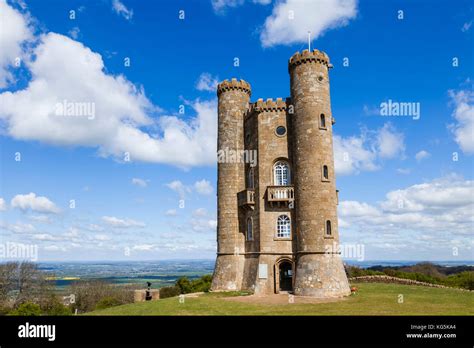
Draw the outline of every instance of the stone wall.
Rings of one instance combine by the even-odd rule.
[[[409,279],[394,277],[386,275],[373,275],[369,276],[364,276],[354,277],[347,279],[351,282],[371,282],[388,283],[392,283],[408,285],[426,286],[430,287],[443,288],[455,289],[463,291],[471,291],[471,290],[459,288],[455,288],[439,284],[435,284],[424,282]]]

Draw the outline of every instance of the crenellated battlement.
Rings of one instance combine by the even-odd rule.
[[[315,49],[312,51],[305,50],[301,52],[303,53],[297,52],[289,59],[288,67],[289,71],[293,68],[301,64],[309,62],[317,62],[321,64],[326,65],[329,69],[330,65],[329,58],[325,52]]]
[[[250,96],[251,94],[251,87],[249,83],[241,79],[242,80],[237,80],[236,78],[232,78],[231,81],[227,80],[227,79],[218,84],[217,91],[217,95],[219,96],[222,92],[232,90],[240,90],[246,93]]]
[[[271,98],[269,98],[265,101],[261,98],[251,105],[251,109],[258,112],[267,111],[282,111],[286,110],[287,106],[287,101],[282,98],[276,98],[278,99],[274,100]]]

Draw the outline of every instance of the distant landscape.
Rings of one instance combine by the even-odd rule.
[[[54,274],[57,288],[62,289],[75,281],[84,280],[101,280],[119,285],[132,284],[145,287],[147,281],[152,283],[152,288],[159,288],[172,285],[181,277],[186,277],[192,280],[207,274],[212,274],[215,260],[161,260],[159,261],[130,261],[76,262],[46,262],[38,263],[38,269]],[[421,261],[380,260],[362,261],[345,261],[346,265],[354,266],[369,270],[380,271],[387,268],[398,269],[420,263]],[[474,261],[436,261],[430,263],[451,269],[457,273],[465,271],[472,271],[474,267]]]

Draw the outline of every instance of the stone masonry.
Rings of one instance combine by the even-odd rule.
[[[251,87],[246,81],[234,79],[222,81],[218,86],[218,151],[235,151],[236,155],[218,161],[218,220],[217,233],[218,251],[212,286],[213,291],[249,290],[259,295],[287,292],[297,295],[323,298],[344,296],[351,293],[340,255],[333,247],[339,243],[337,216],[337,197],[333,156],[332,127],[335,122],[331,112],[328,71],[332,67],[326,54],[317,50],[294,54],[289,61],[290,84],[291,98],[250,101]],[[250,163],[242,150],[256,152],[256,163]]]

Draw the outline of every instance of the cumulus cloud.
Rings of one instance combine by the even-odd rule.
[[[370,131],[366,129],[362,129],[359,136],[342,137],[338,135],[334,135],[333,141],[335,166],[337,175],[343,175],[356,174],[362,171],[374,171],[381,168],[381,160],[386,159],[400,157],[404,157],[405,146],[403,133],[398,132],[391,124],[387,123],[381,128],[374,131]]]
[[[197,193],[204,195],[209,195],[213,193],[213,188],[211,184],[208,180],[202,179],[204,180],[197,181],[194,183],[194,187]]]
[[[142,228],[146,226],[143,222],[139,222],[131,219],[121,219],[116,217],[110,216],[103,216],[102,219],[106,224],[113,227],[122,228],[129,228],[138,227]]]
[[[357,15],[357,0],[286,0],[277,3],[273,9],[272,15],[266,19],[260,37],[261,42],[264,47],[268,47],[278,45],[289,45],[297,43],[307,43],[308,31],[311,31],[312,38],[316,39],[327,30],[345,26]]]
[[[454,110],[452,115],[456,121],[456,123],[449,126],[453,133],[456,142],[464,153],[469,154],[474,154],[474,92],[470,90],[455,91],[451,90],[448,92],[451,99],[451,102],[454,106]]]
[[[121,16],[127,20],[131,20],[133,16],[133,11],[132,9],[128,9],[120,0],[113,0],[112,3],[112,8],[115,13],[120,16]]]
[[[378,232],[391,232],[395,233],[405,231],[433,233],[439,232],[451,238],[455,235],[462,236],[472,235],[472,228],[474,221],[472,213],[474,209],[474,181],[466,180],[454,175],[451,175],[428,182],[410,186],[406,188],[391,191],[386,194],[385,200],[373,205],[367,203],[354,201],[342,201],[338,208],[339,214],[348,226],[357,228],[361,231]]]
[[[217,116],[217,99],[206,101],[196,100],[188,103],[197,115],[186,119],[172,115],[156,117],[163,111],[148,100],[143,89],[128,81],[124,76],[107,74],[102,57],[81,43],[66,36],[50,32],[39,36],[37,46],[32,50],[31,58],[25,60],[25,65],[32,75],[26,88],[13,92],[7,91],[0,94],[0,123],[3,133],[19,140],[33,140],[58,146],[80,146],[97,148],[100,156],[112,156],[120,160],[129,159],[135,161],[172,164],[183,168],[202,165],[212,165],[216,162]],[[16,34],[2,31],[3,35],[9,40],[2,38],[0,55],[16,50],[8,44]],[[60,108],[64,105],[74,111],[66,117]]]
[[[421,161],[422,160],[430,157],[431,155],[430,153],[424,150],[422,150],[417,153],[416,152],[415,158],[417,161]]]
[[[214,77],[210,74],[205,72],[201,74],[196,84],[196,89],[200,91],[216,92],[218,83],[218,77]]]
[[[12,199],[10,204],[13,208],[17,208],[23,211],[27,211],[29,210],[37,212],[46,213],[54,213],[56,214],[60,212],[60,209],[51,201],[47,197],[41,196],[37,196],[32,191],[31,193],[22,195],[23,194],[18,194]]]
[[[1,25],[0,36],[0,88],[5,88],[9,84],[15,81],[13,74],[11,72],[11,68],[15,66],[15,61],[17,58],[23,60],[24,56],[24,51],[22,47],[26,42],[33,39],[33,34],[28,22],[28,16],[22,14],[12,7],[8,6],[5,0],[0,0],[0,21]]]

